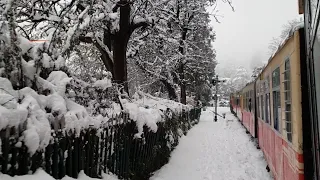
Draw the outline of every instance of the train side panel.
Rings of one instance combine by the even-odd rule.
[[[303,159],[302,138],[301,92],[300,61],[300,52],[299,31],[296,31],[277,54],[271,60],[263,71],[259,79],[256,84],[257,94],[256,92],[257,104],[257,108],[259,109],[258,118],[259,145],[264,153],[270,169],[274,175],[276,180],[300,180],[304,179],[303,171],[304,171]]]
[[[252,136],[253,137],[257,137],[255,133],[255,111],[254,104],[255,106],[254,99],[255,95],[254,94],[254,90],[255,86],[253,85],[256,83],[252,82],[243,88],[242,92],[244,105],[243,104],[242,117],[243,117],[242,122],[245,127],[247,130]]]
[[[238,92],[237,94],[238,98],[238,102],[236,106],[236,112],[237,116],[241,122],[242,120],[242,96],[241,92]]]

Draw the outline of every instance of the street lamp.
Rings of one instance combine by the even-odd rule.
[[[222,82],[226,82],[226,80],[222,79],[224,80],[219,80],[218,75],[216,75],[215,79],[212,80],[213,87],[214,85],[215,87],[215,91],[216,89],[214,97],[215,101],[215,112],[214,121],[217,122],[217,113],[218,99],[218,95],[217,97],[218,91],[218,84]]]

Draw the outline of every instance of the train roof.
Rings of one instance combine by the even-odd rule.
[[[255,79],[248,83],[242,88],[240,89],[242,90],[237,91],[237,93],[242,92],[246,87],[251,85],[253,83],[257,81],[262,73],[263,73],[265,69],[273,58],[274,58],[277,53],[282,49],[289,39],[293,36],[296,31],[300,31],[299,30],[304,28],[304,22],[301,22],[299,23],[291,29],[287,35],[279,45],[277,49],[275,51],[270,57],[268,60],[268,62],[261,71]]]
[[[292,28],[287,35],[279,45],[277,49],[275,51],[270,57],[268,60],[268,62],[263,68],[261,71],[254,80],[251,81],[247,83],[244,87],[239,90],[233,93],[238,93],[243,91],[243,89],[250,85],[258,80],[260,76],[264,71],[266,67],[267,67],[270,62],[275,56],[284,46],[287,42],[294,34],[297,31],[304,28],[304,21],[302,21]]]
[[[278,52],[282,50],[282,49],[288,41],[294,34],[296,31],[300,31],[299,30],[304,28],[304,22],[301,22],[299,23],[290,30],[286,37],[286,38],[283,39],[282,43],[280,43],[278,47],[275,51],[270,57],[268,60],[268,62],[261,71],[257,77],[255,81],[259,80],[258,79],[264,71],[271,61],[277,54]]]
[[[294,34],[296,31],[300,31],[299,30],[304,28],[304,23],[303,21],[299,23],[290,30],[286,37],[287,38],[284,38],[282,42],[278,45],[278,47],[275,51],[270,57],[268,60],[268,65],[269,63],[273,58],[282,48],[286,43]]]
[[[254,81],[257,81],[260,76],[264,71],[269,64],[270,62],[275,56],[285,45],[289,39],[293,36],[296,31],[300,31],[299,30],[304,28],[304,23],[303,21],[299,23],[291,29],[287,35],[279,45],[277,49],[275,51],[270,57],[268,60],[268,62],[264,67],[259,74],[255,79]]]

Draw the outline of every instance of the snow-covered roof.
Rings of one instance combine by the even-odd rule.
[[[289,39],[293,36],[295,32],[303,28],[304,28],[304,21],[303,21],[299,23],[291,29],[287,35],[279,45],[277,49],[275,51],[271,56],[268,61],[268,62],[272,61],[270,60],[273,59],[274,56],[279,52]]]
[[[291,29],[287,35],[279,45],[277,49],[275,51],[270,57],[268,60],[268,62],[257,76],[254,81],[256,81],[260,76],[262,72],[263,72],[270,62],[275,56],[283,47],[289,39],[293,36],[295,32],[300,30],[300,29],[304,28],[304,21],[302,21],[299,23]]]

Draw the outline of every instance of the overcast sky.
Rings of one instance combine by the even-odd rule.
[[[216,49],[217,55],[216,59],[218,60],[217,72],[220,73],[229,65],[243,66],[250,70],[255,65],[260,63],[262,61],[268,61],[268,46],[273,37],[277,37],[280,35],[283,25],[287,22],[298,17],[298,0],[233,0],[233,5],[235,9],[234,13],[228,4],[222,3],[222,0],[217,0],[219,1],[217,9],[219,10],[218,14],[224,17],[219,17],[220,23],[216,23],[213,18],[211,23],[216,33],[216,40],[214,43],[214,48]]]

